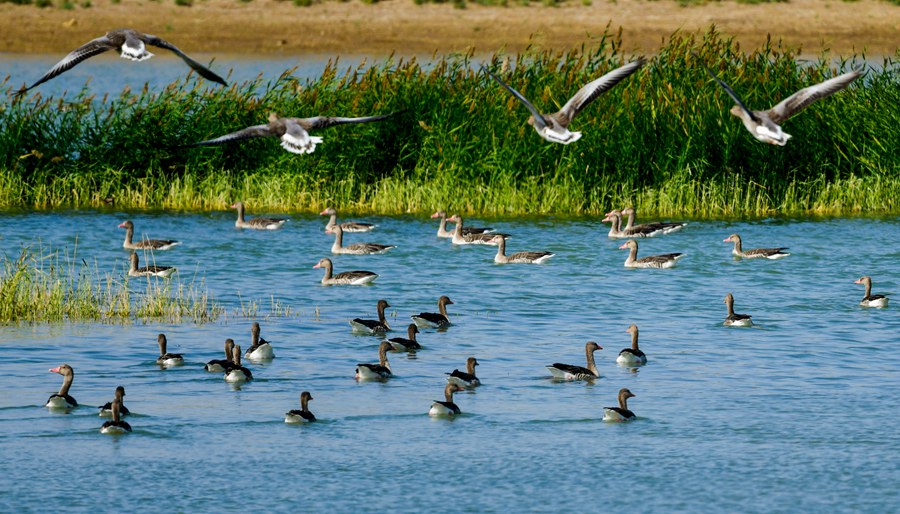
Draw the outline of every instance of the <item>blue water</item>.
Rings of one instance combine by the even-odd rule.
[[[424,217],[352,217],[379,225],[371,234],[347,234],[345,239],[398,245],[385,256],[332,256],[337,271],[366,268],[381,275],[372,287],[324,287],[314,263],[330,253],[331,237],[323,233],[324,217],[295,215],[281,232],[237,231],[231,213],[129,213],[105,210],[2,214],[3,253],[13,260],[24,246],[42,245],[83,259],[103,273],[123,275],[127,264],[119,222],[134,219],[138,235],[183,240],[183,246],[153,255],[158,264],[178,266],[177,283],[207,290],[225,311],[220,320],[205,324],[160,322],[27,324],[0,327],[0,511],[245,511],[386,511],[489,512],[594,510],[624,512],[892,512],[899,506],[900,339],[897,306],[869,311],[856,305],[864,291],[852,282],[864,273],[873,276],[875,292],[899,295],[900,223],[894,219],[771,219],[745,222],[693,221],[681,232],[641,242],[640,254],[687,252],[674,270],[624,269],[625,253],[595,218],[471,219],[513,235],[508,250],[551,250],[558,254],[545,265],[494,265],[492,247],[458,247],[435,237],[436,223]],[[419,338],[425,349],[413,356],[389,354],[396,377],[385,383],[355,382],[354,364],[377,361],[378,337],[352,335],[347,319],[374,316],[377,299],[388,299],[392,337],[403,335],[411,314],[434,310],[441,294],[450,295],[453,324],[447,331],[423,330]],[[245,362],[257,379],[237,390],[202,367],[207,360],[220,357],[225,337],[247,346],[251,322],[259,320],[278,357],[266,365]],[[455,397],[464,414],[455,420],[429,418],[430,401],[441,398],[447,371],[464,367],[467,356],[477,356],[482,387]],[[552,382],[545,366],[556,361],[584,365],[584,343],[590,339],[605,347],[596,354],[602,378],[593,384]],[[116,385],[125,385],[134,433],[120,437],[100,435],[96,406],[112,399]],[[65,362],[76,370],[71,394],[83,405],[65,415],[42,407],[62,379],[46,370]],[[792,256],[779,261],[735,261],[723,239],[733,232],[742,234],[746,247],[789,246]],[[617,351],[629,345],[629,324],[637,323],[649,364],[635,371],[615,365]],[[622,386],[637,394],[628,404],[639,418],[628,424],[602,422],[602,407],[613,405]],[[306,427],[282,422],[304,389],[313,393],[310,408],[321,421]],[[185,366],[163,371],[154,365],[157,333],[166,332],[171,351],[185,354]],[[756,328],[723,328],[727,292],[735,294],[737,312],[752,314]],[[291,309],[289,316],[271,316],[273,300]]]

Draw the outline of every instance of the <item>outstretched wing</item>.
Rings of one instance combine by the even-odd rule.
[[[600,95],[614,86],[622,80],[635,72],[644,65],[645,61],[643,56],[606,74],[582,87],[562,108],[555,116],[558,122],[563,126],[567,126],[578,113]]]
[[[141,39],[146,43],[158,47],[170,50],[181,58],[187,64],[200,75],[208,80],[227,86],[228,85],[225,80],[198,62],[188,56],[174,45],[158,37],[148,34],[142,34]]]
[[[272,133],[267,125],[258,125],[246,128],[239,131],[224,135],[217,138],[196,143],[178,146],[178,148],[205,146],[209,146],[248,139],[272,136],[276,136],[277,134]]]
[[[105,36],[93,40],[83,45],[70,53],[60,61],[35,83],[28,87],[19,90],[18,94],[20,95],[57,76],[72,68],[81,62],[93,56],[97,55],[106,51],[115,49],[117,47]]]
[[[381,121],[393,116],[398,113],[389,113],[391,114],[363,117],[357,117],[353,118],[347,117],[328,117],[322,116],[307,118],[291,118],[289,119],[307,130],[320,129],[342,124],[357,124]]]
[[[861,76],[862,72],[858,70],[852,71],[831,79],[809,87],[800,90],[781,102],[766,113],[775,123],[781,123],[805,108],[810,104],[817,100],[831,95],[845,88],[852,82]]]
[[[761,121],[743,102],[737,95],[730,86],[716,76],[710,68],[695,54],[694,55],[710,75],[728,94],[741,109],[756,123],[761,123]]]
[[[508,85],[488,69],[484,67],[482,69],[487,73],[502,86],[506,89],[516,98],[523,103],[532,114],[534,121],[534,126],[538,129],[542,129],[548,126],[548,123],[534,105],[527,100],[522,94]]]

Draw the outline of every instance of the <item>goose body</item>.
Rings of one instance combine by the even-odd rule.
[[[411,316],[416,325],[423,328],[440,328],[449,326],[451,323],[447,313],[446,306],[454,303],[446,296],[441,296],[438,301],[439,313],[434,313],[424,312]]]
[[[121,420],[121,413],[120,415],[121,403],[117,397],[111,404],[112,421],[106,421],[101,427],[100,431],[102,434],[115,435],[120,435],[132,432],[132,427],[126,422]]]
[[[451,235],[451,242],[456,245],[495,245],[495,237],[509,237],[510,234],[479,232],[481,233],[470,232],[466,232],[463,219],[459,215],[454,215],[447,220],[456,223],[454,230]]]
[[[629,249],[629,254],[624,264],[625,267],[634,268],[651,268],[664,269],[674,267],[679,259],[684,257],[684,253],[675,253],[656,255],[637,259],[638,245],[637,241],[631,239],[618,248],[621,249]]]
[[[587,367],[560,363],[555,363],[547,367],[555,380],[563,380],[567,381],[580,380],[593,380],[600,377],[598,370],[595,363],[594,354],[595,351],[602,349],[597,343],[590,341],[585,344],[585,348]]]
[[[333,275],[333,264],[331,260],[327,258],[323,258],[312,268],[325,268],[325,274],[320,282],[324,285],[365,285],[370,283],[376,279],[378,275],[369,271],[351,271],[343,272]]]
[[[688,223],[678,222],[655,222],[639,224],[635,224],[636,210],[632,207],[627,207],[621,211],[621,215],[628,217],[626,225],[622,229],[623,234],[627,237],[654,237],[660,235],[668,234],[682,229]]]
[[[273,347],[271,343],[260,337],[260,326],[258,322],[254,322],[251,328],[251,345],[246,352],[244,357],[252,361],[259,361],[272,360],[275,356]]]
[[[414,352],[422,348],[420,344],[417,342],[416,335],[419,332],[418,327],[415,323],[408,324],[408,337],[406,338],[399,337],[388,339],[387,341],[392,347],[394,351],[401,352]]]
[[[626,366],[639,366],[647,364],[647,358],[644,352],[639,349],[638,344],[638,328],[634,323],[626,330],[632,335],[632,347],[621,350],[616,360],[618,364]]]
[[[137,243],[133,242],[134,226],[132,220],[127,220],[117,226],[126,230],[125,239],[123,243],[123,248],[131,250],[156,250],[163,251],[168,250],[182,243],[180,241],[170,240],[143,239]]]
[[[467,388],[473,388],[481,385],[481,383],[475,372],[475,368],[479,363],[475,357],[469,357],[467,360],[467,370],[464,372],[454,369],[452,373],[447,373],[448,376],[447,381],[460,387]]]
[[[315,422],[316,418],[313,413],[308,410],[308,401],[314,399],[308,391],[302,392],[300,397],[301,409],[288,411],[285,415],[285,423],[306,423]]]
[[[603,421],[621,422],[634,420],[636,416],[627,406],[627,399],[635,396],[628,388],[624,388],[619,391],[618,398],[619,407],[604,407],[604,414]]]
[[[158,336],[159,356],[156,361],[156,364],[165,367],[180,366],[184,364],[184,360],[182,354],[171,353],[167,352],[167,337],[163,334],[159,334]]]
[[[728,314],[723,324],[724,326],[744,327],[748,327],[752,326],[752,316],[744,314],[735,314],[733,306],[734,302],[734,298],[732,294],[728,292],[723,302],[727,305]]]
[[[330,230],[336,236],[331,250],[333,254],[382,254],[397,246],[394,245],[385,245],[373,243],[355,243],[343,246],[343,230],[340,225],[336,225]]]
[[[63,376],[63,383],[58,393],[54,394],[49,397],[45,407],[52,409],[70,409],[78,406],[78,402],[73,397],[68,394],[74,379],[74,370],[69,364],[63,364],[55,368],[49,369],[49,372],[57,373]]]
[[[745,250],[742,249],[742,241],[740,235],[736,234],[732,234],[722,242],[734,242],[732,253],[735,257],[747,259],[762,258],[770,259],[774,260],[786,257],[791,254],[783,251],[787,249],[786,247],[766,248],[760,248]]]
[[[234,364],[232,358],[234,343],[233,339],[228,338],[225,342],[225,351],[226,359],[214,359],[207,362],[204,369],[208,372],[224,372]]]
[[[378,320],[355,318],[349,321],[353,331],[373,335],[379,335],[383,334],[391,329],[386,320],[385,315],[385,309],[391,306],[383,299],[378,301],[377,306]]]
[[[379,364],[357,364],[356,371],[356,380],[383,380],[391,378],[393,375],[387,357],[387,351],[391,349],[391,345],[384,340],[379,347]]]
[[[167,278],[177,271],[176,267],[151,265],[142,267],[139,267],[139,258],[136,252],[130,254],[130,265],[128,273],[129,276],[155,276],[163,278]]]
[[[445,400],[441,401],[437,400],[433,402],[428,414],[433,417],[448,416],[453,416],[461,414],[461,410],[453,401],[453,392],[462,391],[463,388],[453,383],[448,383],[445,387]]]
[[[506,239],[503,235],[495,235],[492,242],[498,246],[498,251],[494,258],[494,262],[499,264],[518,263],[541,264],[556,255],[552,252],[540,251],[526,251],[514,253],[510,255],[505,255]]]
[[[124,404],[125,391],[123,386],[118,386],[115,391],[115,395],[114,400],[98,407],[99,411],[98,415],[101,417],[113,417],[113,405],[115,401],[119,401],[119,410],[121,417],[130,414],[129,409]]]
[[[446,212],[442,210],[440,210],[431,215],[431,219],[439,218],[440,220],[437,233],[437,237],[442,238],[453,238],[453,231],[448,231],[446,228],[446,224],[448,220]],[[469,227],[463,227],[461,231],[463,235],[467,235],[488,233],[493,231],[493,228]]]
[[[245,205],[241,202],[237,202],[231,205],[231,209],[237,209],[237,218],[235,225],[237,228],[263,230],[276,230],[281,228],[287,220],[282,218],[278,218],[258,217],[245,220]]]
[[[337,211],[331,206],[320,212],[320,215],[329,215],[330,217],[325,229],[326,233],[331,232],[334,226],[339,225],[344,232],[368,232],[373,230],[377,226],[372,224],[352,221],[343,222],[339,224],[337,222]]]
[[[234,345],[232,352],[233,352],[232,357],[233,361],[232,366],[225,371],[224,378],[225,381],[238,384],[253,380],[252,372],[241,364],[241,349],[240,345]]]
[[[871,293],[872,282],[870,276],[864,276],[854,282],[857,284],[861,284],[865,285],[865,297],[861,300],[859,305],[863,307],[876,308],[884,308],[888,307],[889,299],[886,295],[874,294]]]

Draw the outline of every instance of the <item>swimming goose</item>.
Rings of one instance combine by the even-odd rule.
[[[225,340],[225,351],[226,359],[214,359],[209,361],[205,366],[205,370],[208,372],[223,372],[233,365],[232,359],[234,343],[233,339],[229,338]]]
[[[320,282],[324,285],[365,285],[375,280],[379,276],[373,272],[360,270],[354,271],[348,271],[339,273],[333,276],[333,262],[328,258],[323,258],[312,268],[325,268],[325,274]]]
[[[313,413],[309,411],[307,402],[314,399],[308,391],[303,391],[300,397],[301,409],[296,411],[296,409],[288,411],[285,415],[285,423],[307,423],[316,421],[316,418]]]
[[[129,409],[124,404],[125,391],[123,386],[118,386],[115,391],[114,400],[106,403],[98,408],[100,417],[113,417],[113,403],[118,400],[119,403],[121,417],[130,414]]]
[[[136,243],[133,243],[134,226],[132,221],[128,220],[118,225],[118,228],[126,228],[126,233],[123,245],[124,248],[132,250],[168,250],[182,243],[180,241],[166,240],[144,239]]]
[[[407,338],[399,337],[392,338],[387,340],[391,345],[394,351],[401,352],[414,352],[422,348],[420,344],[417,342],[416,335],[419,332],[418,327],[415,323],[410,323],[407,330],[408,334]]]
[[[173,366],[180,366],[184,364],[184,362],[182,354],[167,353],[167,337],[161,333],[158,336],[159,356],[156,361],[156,364],[166,367]]]
[[[224,380],[231,383],[241,383],[252,380],[253,378],[251,371],[241,365],[241,349],[240,345],[234,345],[232,352],[232,357],[233,363],[226,371],[224,375]]]
[[[371,379],[380,380],[388,379],[393,376],[387,357],[387,353],[391,348],[391,344],[383,340],[379,346],[379,364],[357,364],[356,371],[356,380],[369,380]]]
[[[263,230],[275,230],[281,228],[287,220],[280,218],[274,218],[258,217],[247,220],[246,221],[244,216],[245,210],[245,205],[241,202],[237,202],[231,205],[231,209],[237,209],[237,219],[234,225],[238,228],[241,228]]]
[[[625,267],[634,268],[670,268],[675,266],[678,260],[682,258],[686,254],[680,253],[661,254],[637,259],[638,245],[637,241],[632,238],[618,248],[621,249],[630,249],[629,254],[624,264]]]
[[[628,327],[627,332],[631,333],[632,339],[632,343],[631,348],[626,348],[621,350],[616,360],[618,364],[626,366],[638,366],[645,365],[647,362],[646,354],[638,348],[638,336],[639,332],[638,328],[634,323]]]
[[[621,215],[628,217],[626,225],[622,230],[626,235],[634,234],[636,235],[640,234],[640,237],[653,237],[657,235],[668,234],[682,229],[688,223],[678,222],[654,222],[635,225],[636,210],[632,207],[626,207],[621,211]]]
[[[440,218],[440,221],[437,233],[437,237],[442,238],[453,238],[453,231],[446,230],[446,224],[448,220],[446,212],[444,210],[440,210],[431,215],[431,219]],[[488,227],[484,228],[478,227],[464,227],[461,229],[463,235],[474,234],[481,234],[491,232],[494,230]]]
[[[621,232],[621,212],[617,210],[613,210],[605,215],[601,222],[607,222],[611,223],[610,229],[608,233],[608,238],[615,239],[627,237]]]
[[[627,406],[627,399],[635,396],[628,388],[624,388],[619,391],[618,397],[619,407],[604,407],[604,414],[603,421],[629,421],[634,420],[636,416]]]
[[[525,263],[540,264],[545,262],[556,254],[551,252],[541,251],[524,251],[515,253],[507,256],[505,253],[506,239],[503,235],[495,235],[492,241],[498,246],[498,251],[494,258],[494,262],[499,264],[516,263]]]
[[[126,422],[121,420],[121,402],[117,397],[112,403],[111,408],[112,420],[104,422],[100,430],[101,434],[118,435],[132,432],[132,427]]]
[[[390,306],[386,300],[381,299],[377,303],[378,320],[374,320],[358,318],[355,318],[349,321],[353,331],[365,333],[373,335],[379,335],[391,330],[386,320],[384,312]]]
[[[325,229],[326,233],[330,232],[335,225],[340,225],[344,232],[366,232],[371,231],[377,226],[372,224],[352,221],[343,222],[339,224],[336,222],[337,212],[333,207],[329,207],[319,213],[322,215],[329,215],[330,217]]]
[[[734,298],[732,294],[728,293],[723,301],[727,305],[728,315],[723,323],[726,326],[747,327],[752,326],[751,315],[737,314],[733,310]]]
[[[784,132],[780,125],[815,101],[829,96],[845,88],[852,82],[862,75],[861,71],[855,70],[798,91],[767,111],[751,111],[736,94],[730,86],[716,76],[706,64],[700,61],[703,66],[712,77],[736,103],[729,112],[740,119],[747,130],[759,141],[775,145],[784,146],[792,136]]]
[[[448,382],[453,383],[461,387],[469,388],[473,388],[481,385],[480,381],[475,374],[475,366],[480,365],[475,357],[470,357],[467,359],[466,372],[459,371],[458,369],[454,369],[452,373],[445,373],[450,376],[447,377]]]
[[[335,240],[331,249],[332,253],[337,254],[382,254],[397,246],[393,245],[384,245],[372,243],[353,243],[343,247],[343,230],[340,225],[336,225],[330,230],[335,236]]]
[[[859,304],[864,307],[883,308],[887,308],[889,301],[889,297],[882,295],[875,295],[871,294],[872,282],[870,276],[864,276],[853,282],[856,284],[865,284],[865,295]]]
[[[55,65],[36,82],[30,86],[19,90],[18,94],[22,94],[31,89],[69,70],[86,59],[110,50],[115,50],[121,53],[121,57],[127,59],[135,61],[142,61],[150,58],[154,55],[146,50],[147,44],[172,51],[201,76],[211,81],[227,86],[226,81],[210,70],[188,56],[174,45],[158,37],[136,31],[132,29],[119,29],[108,32],[102,37],[92,40],[76,49],[70,53]]]
[[[759,248],[742,251],[742,242],[741,237],[737,234],[732,234],[722,242],[734,242],[732,253],[735,257],[750,259],[757,258],[778,259],[786,257],[791,254],[783,251],[787,249],[786,247],[768,248]]]
[[[260,326],[258,322],[254,322],[251,328],[251,345],[246,352],[244,356],[252,361],[270,360],[275,357],[272,344],[260,337]]]
[[[436,328],[449,326],[451,323],[447,313],[446,306],[455,303],[448,298],[446,295],[440,297],[438,303],[439,309],[439,313],[434,313],[424,312],[411,316],[416,325],[423,328]]]
[[[451,240],[453,244],[460,245],[476,244],[485,245],[496,245],[493,241],[496,236],[509,237],[509,234],[497,233],[466,233],[463,220],[459,215],[454,215],[446,220],[457,223],[452,233]]]
[[[254,138],[269,137],[278,137],[281,141],[281,145],[286,151],[296,154],[310,154],[314,152],[317,144],[322,143],[324,138],[310,135],[309,131],[325,128],[341,124],[355,124],[382,121],[397,113],[376,116],[352,118],[340,117],[326,117],[320,116],[308,118],[297,118],[281,117],[274,113],[270,113],[268,117],[268,123],[250,127],[209,140],[181,146],[186,147],[209,146]]]
[[[54,394],[49,397],[45,407],[53,409],[70,409],[78,406],[77,401],[71,396],[68,393],[74,378],[74,372],[71,366],[67,364],[63,364],[55,368],[49,369],[49,372],[57,373],[63,376],[63,383],[58,393]]]
[[[555,363],[547,367],[555,380],[565,380],[569,381],[576,380],[592,380],[600,377],[594,358],[594,352],[603,348],[596,343],[590,340],[585,345],[587,368],[579,366],[559,363]]]
[[[150,265],[142,267],[139,267],[139,258],[136,252],[132,252],[130,256],[130,263],[128,275],[136,277],[141,276],[155,276],[165,278],[167,278],[177,271],[177,268],[170,266],[166,266]]]
[[[489,75],[521,102],[522,102],[531,113],[527,123],[533,126],[540,136],[550,142],[568,144],[578,140],[583,135],[579,132],[571,132],[568,128],[574,117],[601,94],[610,89],[622,80],[638,70],[645,62],[643,58],[638,59],[622,66],[606,74],[582,87],[558,112],[551,114],[541,114],[533,104],[519,92],[508,85],[487,68],[483,68]]]
[[[434,401],[429,411],[429,416],[452,416],[461,414],[461,410],[453,401],[453,393],[459,391],[463,391],[464,389],[456,384],[452,383],[448,383],[445,387],[445,401]]]

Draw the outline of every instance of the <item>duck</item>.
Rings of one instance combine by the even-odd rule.
[[[732,234],[722,242],[734,242],[732,253],[736,258],[754,259],[755,258],[778,259],[786,257],[792,254],[783,251],[788,247],[766,248],[757,248],[744,251],[742,248],[742,241],[740,235],[736,234]]]
[[[356,380],[383,380],[391,378],[393,375],[387,357],[387,353],[391,348],[391,344],[383,340],[379,346],[379,364],[368,364],[362,363],[356,365]]]
[[[603,421],[610,421],[621,422],[636,420],[636,416],[627,406],[627,399],[636,396],[628,388],[621,388],[618,394],[619,407],[604,407],[604,414]]]
[[[394,351],[401,352],[415,352],[423,347],[416,341],[416,334],[419,333],[418,326],[414,323],[410,323],[407,328],[407,338],[399,337],[388,339],[387,342],[390,343]]]
[[[785,146],[787,142],[792,136],[784,132],[780,124],[801,111],[817,100],[827,97],[847,87],[862,75],[862,70],[853,70],[817,84],[801,89],[767,111],[754,111],[749,109],[729,85],[717,77],[713,71],[704,63],[700,61],[702,65],[714,80],[722,87],[735,103],[729,112],[740,119],[745,127],[758,141],[774,145]]]
[[[56,64],[37,81],[30,86],[19,90],[18,96],[67,71],[88,58],[112,50],[120,52],[122,58],[137,61],[142,61],[150,58],[154,55],[146,50],[146,44],[169,50],[173,52],[202,77],[227,87],[225,80],[206,67],[191,58],[171,43],[156,36],[140,32],[127,28],[108,31],[104,36],[91,40],[71,52]]]
[[[333,254],[382,254],[397,246],[394,245],[385,245],[373,243],[355,243],[344,246],[342,242],[343,230],[340,225],[335,225],[330,231],[336,236],[331,250]]]
[[[181,241],[168,240],[144,239],[136,243],[133,242],[134,226],[132,220],[127,220],[118,225],[118,228],[126,228],[126,233],[123,245],[124,249],[135,250],[154,250],[165,251],[181,244]]]
[[[724,303],[727,305],[728,315],[723,323],[724,326],[747,327],[752,326],[751,316],[744,314],[736,314],[733,309],[734,299],[733,294],[728,293],[724,299]]]
[[[260,337],[260,326],[258,322],[253,322],[251,329],[251,345],[246,352],[244,357],[253,361],[270,360],[275,358],[273,347],[271,343]]]
[[[621,211],[621,215],[628,217],[626,225],[622,230],[624,234],[629,235],[633,234],[639,237],[653,237],[659,235],[668,234],[680,230],[685,227],[687,223],[681,222],[658,222],[646,223],[635,225],[636,210],[632,207],[628,206]]]
[[[70,409],[78,407],[78,402],[73,397],[68,394],[74,378],[74,370],[69,364],[63,364],[55,368],[49,369],[49,372],[57,373],[63,376],[63,383],[58,393],[54,394],[49,397],[45,407],[52,409]]]
[[[119,411],[121,416],[125,416],[130,414],[129,409],[124,404],[125,390],[123,386],[118,386],[115,391],[114,400],[98,407],[99,411],[98,415],[101,417],[113,417],[113,413],[112,411],[114,402],[118,401],[119,405]]]
[[[253,378],[251,371],[241,365],[241,349],[240,345],[234,345],[232,352],[232,365],[225,371],[224,380],[231,383],[241,383],[252,380]]]
[[[475,357],[470,357],[467,359],[466,372],[459,371],[458,369],[454,369],[453,372],[447,373],[448,377],[448,382],[455,384],[461,387],[469,388],[473,388],[481,385],[480,379],[476,377],[475,368],[479,363]]]
[[[224,372],[234,364],[232,359],[234,343],[233,339],[229,338],[225,340],[225,351],[226,359],[214,359],[209,361],[205,366],[205,370],[208,372]]]
[[[303,391],[300,396],[301,409],[297,410],[296,409],[288,411],[285,415],[285,423],[308,423],[316,421],[316,417],[308,408],[308,402],[314,399],[309,391]]]
[[[623,266],[630,268],[660,268],[662,269],[674,267],[679,259],[683,258],[685,254],[681,253],[675,253],[656,255],[637,259],[638,245],[637,241],[632,238],[618,248],[621,249],[629,249],[630,252]]]
[[[453,401],[453,396],[454,392],[462,391],[465,389],[454,383],[448,383],[445,387],[445,401],[434,400],[429,411],[429,416],[435,417],[442,416],[453,416],[461,414],[461,410]]]
[[[326,215],[330,216],[329,220],[325,228],[325,233],[330,233],[335,225],[340,225],[344,232],[368,232],[376,228],[376,225],[362,222],[349,221],[338,224],[336,220],[337,212],[333,207],[329,207],[320,212],[320,215]]]
[[[184,360],[182,354],[167,353],[167,337],[161,333],[158,336],[158,343],[160,354],[155,363],[163,367],[180,366],[184,364]]]
[[[139,258],[136,252],[132,252],[130,256],[130,264],[128,274],[130,276],[136,277],[141,276],[154,276],[163,278],[167,278],[177,271],[177,268],[170,266],[148,265],[150,266],[139,267]]]
[[[864,307],[881,308],[887,308],[890,299],[886,296],[878,294],[875,295],[871,294],[872,282],[871,278],[868,276],[864,276],[853,282],[856,284],[865,284],[865,295],[859,305]]]
[[[636,324],[631,324],[625,331],[631,333],[632,343],[630,348],[626,348],[621,350],[616,360],[618,364],[626,366],[641,366],[647,364],[647,358],[644,352],[639,349],[638,344],[638,337],[639,331]]]
[[[453,231],[446,230],[447,216],[446,211],[440,210],[431,215],[431,219],[440,218],[440,221],[437,233],[437,237],[442,238],[453,238]],[[464,227],[461,229],[463,235],[478,234],[488,233],[493,231],[493,229],[488,227]]]
[[[422,328],[438,328],[450,326],[451,324],[447,313],[446,306],[455,303],[447,296],[445,295],[440,297],[438,301],[439,313],[434,313],[424,312],[411,316],[416,325]]]
[[[598,350],[602,350],[602,347],[595,342],[590,341],[585,344],[585,348],[587,367],[558,363],[546,366],[553,376],[553,379],[570,381],[577,380],[586,380],[590,381],[600,377],[594,358],[594,352]]]
[[[323,258],[312,268],[325,268],[325,274],[320,282],[324,285],[365,285],[370,283],[376,279],[378,275],[370,271],[361,270],[341,272],[336,275],[332,275],[333,271],[333,262],[328,258]]]
[[[481,245],[495,245],[494,238],[499,236],[506,237],[510,237],[509,234],[497,233],[466,233],[463,220],[460,216],[456,214],[447,219],[448,221],[457,223],[451,237],[451,242],[456,245],[468,245],[472,244]]]
[[[642,58],[638,58],[590,82],[575,93],[558,112],[551,114],[541,114],[529,100],[519,92],[504,82],[487,68],[482,67],[488,74],[517,99],[524,104],[531,114],[528,121],[542,138],[551,143],[570,144],[581,138],[581,132],[573,132],[568,129],[569,125],[577,114],[599,96],[636,71],[643,66],[646,61]]]
[[[358,318],[355,318],[349,321],[353,331],[365,333],[373,335],[379,335],[383,334],[391,329],[386,320],[385,315],[385,308],[391,307],[386,300],[382,299],[377,302],[377,307],[378,319],[374,320]]]
[[[245,208],[244,203],[239,201],[231,205],[231,209],[237,209],[237,219],[234,225],[239,228],[262,230],[275,230],[280,229],[286,223],[287,219],[279,218],[258,217],[246,220],[244,216]]]
[[[494,258],[494,262],[499,264],[518,263],[541,264],[556,255],[554,253],[545,251],[525,251],[514,253],[510,255],[505,255],[506,239],[503,235],[496,235],[491,241],[498,246],[498,251]]]
[[[101,434],[116,435],[120,435],[132,432],[132,427],[126,422],[121,420],[121,402],[117,397],[111,405],[112,420],[104,422],[100,430]]]

